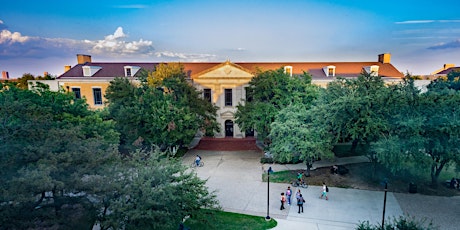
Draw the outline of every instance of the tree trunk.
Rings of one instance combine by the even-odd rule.
[[[358,139],[354,139],[352,142],[352,145],[350,151],[351,153],[355,153],[358,145],[359,140]]]
[[[439,165],[435,164],[431,167],[431,185],[433,188],[437,188],[438,184],[438,179],[441,172],[443,168],[447,162],[446,160],[442,160]]]

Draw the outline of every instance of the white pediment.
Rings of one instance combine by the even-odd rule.
[[[195,79],[213,79],[220,78],[218,79],[229,78],[250,79],[254,76],[249,72],[242,68],[240,68],[236,65],[233,64],[229,62],[226,62],[207,71],[205,71],[195,77]]]

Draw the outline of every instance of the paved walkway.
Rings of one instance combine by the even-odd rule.
[[[289,184],[270,183],[269,204],[269,215],[277,220],[278,224],[274,229],[279,230],[305,229],[320,230],[326,229],[337,230],[354,229],[360,221],[368,220],[374,225],[382,222],[384,192],[337,188],[330,188],[329,200],[319,199],[321,188],[317,186],[311,186],[307,189],[302,189],[302,193],[306,200],[303,213],[299,214],[295,205],[279,211],[280,204],[279,199],[280,193],[285,191]],[[263,165],[259,163],[263,153],[259,151],[212,151],[190,150],[183,158],[184,164],[190,164],[196,154],[201,154],[205,163],[205,167],[194,169],[199,177],[207,180],[207,186],[212,190],[216,190],[218,199],[222,207],[226,211],[262,216],[267,216],[267,183],[261,181],[261,175],[268,165]],[[460,197],[440,197],[432,197],[415,194],[400,194],[388,192],[385,215],[386,219],[406,213],[420,217],[428,217],[443,229],[458,229],[460,212]],[[304,169],[305,165],[279,165],[275,164],[271,167],[276,171],[300,168]],[[362,158],[349,158],[333,161],[333,164],[366,160]],[[318,162],[313,167],[326,167],[326,162]]]

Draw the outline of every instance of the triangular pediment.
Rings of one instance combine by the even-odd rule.
[[[195,79],[209,79],[220,78],[218,79],[227,78],[240,78],[244,79],[246,78],[250,79],[254,76],[253,75],[250,71],[240,66],[235,64],[228,61],[227,61],[207,70],[201,72],[192,77]]]

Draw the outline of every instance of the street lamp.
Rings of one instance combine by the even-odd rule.
[[[267,215],[265,219],[268,221],[272,218],[269,215],[269,188],[270,177],[270,173],[274,172],[273,171],[271,167],[269,167],[269,169],[267,171]]]
[[[384,198],[383,212],[382,219],[382,229],[384,229],[385,213],[386,206],[387,190],[387,183],[388,185],[387,181],[383,182],[385,183]]]

